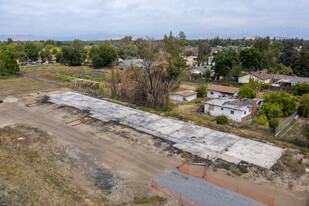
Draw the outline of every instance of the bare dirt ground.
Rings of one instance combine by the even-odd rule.
[[[56,137],[58,142],[64,145],[65,151],[73,161],[77,167],[83,174],[86,180],[78,181],[82,188],[86,188],[93,193],[99,188],[104,191],[110,201],[116,204],[132,201],[135,196],[152,196],[160,193],[150,187],[151,178],[158,175],[163,171],[167,169],[174,169],[184,161],[179,154],[175,153],[171,149],[169,144],[149,135],[141,133],[130,128],[112,123],[105,123],[88,118],[86,118],[83,124],[75,125],[81,122],[78,121],[66,124],[68,122],[80,118],[86,114],[81,111],[67,107],[63,107],[52,104],[43,104],[32,107],[27,107],[26,103],[33,102],[42,96],[36,95],[31,95],[22,97],[19,102],[13,103],[6,103],[0,104],[0,127],[17,123],[22,123],[44,131],[50,135]],[[309,205],[309,196],[307,191],[289,190],[274,183],[260,180],[258,176],[254,177],[240,177],[232,175],[227,175],[226,171],[220,170],[214,172],[210,170],[211,174],[226,181],[235,182],[243,186],[266,194],[275,197],[275,205],[298,205],[302,206]],[[171,200],[165,204],[172,205],[180,204],[178,202]]]

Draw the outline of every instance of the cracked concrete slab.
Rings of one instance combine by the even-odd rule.
[[[89,110],[92,117],[105,121],[115,121],[146,133],[174,142],[174,147],[199,156],[203,158],[209,158],[214,160],[219,158],[237,164],[242,161],[246,162],[269,169],[280,157],[283,153],[284,149],[267,144],[243,138],[236,135],[213,130],[205,127],[198,126],[181,121],[161,116],[103,100],[73,92],[66,92],[49,95],[50,101],[56,104],[62,104],[74,107],[81,110]]]

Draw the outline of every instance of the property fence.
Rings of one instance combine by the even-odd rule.
[[[274,204],[274,197],[272,197],[253,191],[238,185],[239,184],[230,183],[219,179],[206,173],[202,173],[202,172],[192,170],[183,166],[179,167],[178,166],[178,170],[183,173],[189,175],[196,177],[201,178],[205,180],[222,188],[224,188],[243,195],[248,197],[254,200],[262,203],[266,205],[273,206]]]
[[[163,186],[152,180],[152,187],[155,188],[165,194],[185,204],[185,205],[194,206],[208,206],[205,204],[201,203],[186,196],[171,189]]]
[[[278,136],[282,130],[283,131],[292,121],[293,120],[295,119],[298,113],[297,111],[295,112],[290,116],[275,129],[275,136]]]

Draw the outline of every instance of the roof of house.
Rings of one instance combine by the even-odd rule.
[[[251,108],[252,106],[253,101],[252,99],[235,97],[223,97],[223,98],[211,100],[204,103],[206,104],[228,108],[238,110],[242,110],[242,111],[248,108]]]
[[[258,71],[256,72],[251,72],[251,74],[260,79],[263,80],[271,79],[272,77],[272,75],[267,73],[267,72],[262,71]]]
[[[191,90],[186,90],[184,91],[179,91],[171,93],[171,95],[177,95],[186,96],[190,96],[198,93]]]
[[[237,92],[240,89],[238,88],[225,86],[219,85],[213,85],[215,84],[208,86],[207,90],[222,92],[227,93],[233,94]]]
[[[206,65],[197,67],[195,67],[202,71],[204,72],[204,71],[208,70],[212,71],[212,66],[210,65]]]
[[[133,66],[140,63],[140,61],[135,59],[131,59],[133,60],[123,60],[119,63],[121,63],[127,66],[132,66],[133,64]]]

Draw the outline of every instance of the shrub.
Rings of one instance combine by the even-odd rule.
[[[267,117],[265,115],[261,115],[261,116],[254,118],[253,121],[254,124],[262,125],[266,125],[267,123]]]
[[[308,84],[305,82],[301,83],[296,84],[296,95],[300,95],[301,97],[301,95],[309,93],[309,84]]]
[[[227,124],[228,122],[228,118],[224,115],[219,115],[218,117],[217,115],[215,119],[217,124]]]
[[[227,82],[225,82],[220,85],[225,86],[226,86],[230,87],[231,85]]]
[[[207,89],[206,91],[206,87],[205,84],[201,84],[196,88],[197,96],[199,97],[203,97],[206,93]]]
[[[202,118],[204,120],[210,120],[210,116],[206,114],[207,115],[203,115]]]
[[[305,117],[309,117],[309,94],[304,94],[306,95],[303,95],[300,101],[300,103],[298,107],[298,114]]]
[[[254,99],[256,97],[256,93],[254,89],[250,88],[248,85],[244,85],[240,87],[238,94],[238,96],[246,98]]]
[[[260,114],[266,115],[268,119],[274,118],[282,116],[287,116],[291,114],[296,111],[297,101],[299,100],[295,97],[292,97],[288,94],[286,92],[282,92],[278,93],[274,92],[269,95],[264,97],[264,101],[262,107],[261,105]]]
[[[279,123],[277,119],[273,118],[271,118],[268,122],[270,130],[271,129],[276,129],[279,125]]]

